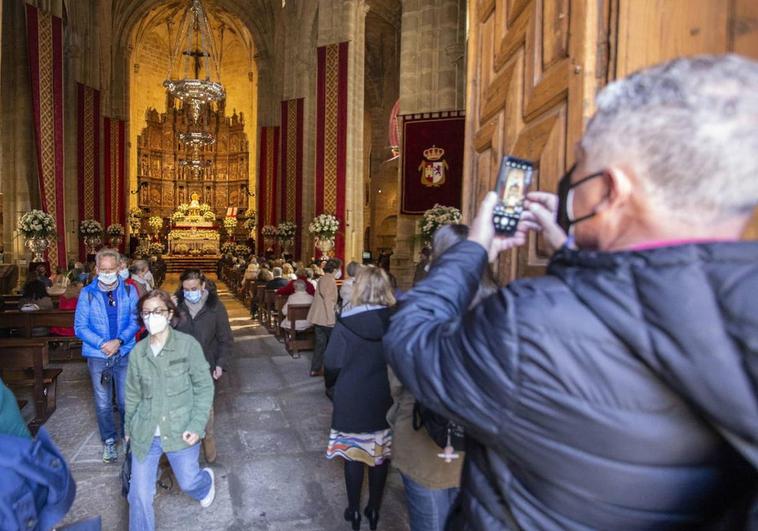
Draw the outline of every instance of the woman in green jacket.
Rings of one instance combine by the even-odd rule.
[[[129,494],[129,531],[153,530],[155,526],[153,503],[157,467],[161,455],[165,452],[182,490],[207,508],[215,497],[214,474],[210,468],[200,469],[198,463],[200,444],[212,402],[213,385],[208,364],[199,343],[189,335],[174,330],[168,325],[176,312],[176,307],[169,294],[161,290],[155,290],[143,295],[138,304],[139,317],[150,334],[135,346],[130,355],[126,386],[126,434],[132,450],[132,473]]]

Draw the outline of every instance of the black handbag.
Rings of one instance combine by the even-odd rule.
[[[131,443],[127,442],[125,455],[121,470],[120,476],[121,482],[121,491],[122,495],[126,498],[129,493],[131,477],[131,470],[132,464],[131,460],[132,456],[131,451],[130,444]]]
[[[428,435],[440,448],[444,449],[448,446],[452,446],[455,451],[461,451],[465,450],[465,432],[462,426],[431,410],[416,401],[414,405],[413,414],[413,428],[417,431],[424,427]]]

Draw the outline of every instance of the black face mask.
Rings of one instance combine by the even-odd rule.
[[[569,204],[570,194],[571,190],[591,179],[602,176],[605,172],[597,172],[584,177],[573,183],[571,181],[571,177],[576,167],[575,163],[559,181],[558,186],[558,199],[557,224],[568,234],[571,226],[582,221],[592,218],[598,213],[594,210],[586,215],[575,219],[571,219]]]

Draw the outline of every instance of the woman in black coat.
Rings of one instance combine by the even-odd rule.
[[[179,317],[175,328],[194,337],[201,345],[212,372],[214,383],[222,376],[232,349],[234,341],[226,308],[220,300],[212,282],[208,281],[199,269],[187,269],[180,275],[180,285],[175,295],[178,309]],[[217,456],[214,433],[214,412],[212,406],[206,430],[206,435],[202,442],[206,462],[213,463]]]
[[[369,466],[369,500],[364,512],[372,530],[376,529],[391,453],[391,431],[385,417],[392,404],[382,341],[389,320],[390,308],[396,303],[388,276],[381,268],[366,267],[357,275],[353,290],[352,307],[341,315],[332,332],[325,355],[326,378],[334,384],[333,400],[334,405],[330,437],[327,453],[329,460],[340,456],[345,462],[345,475],[348,503],[345,516],[355,530],[359,529],[361,520],[360,499],[365,467]]]

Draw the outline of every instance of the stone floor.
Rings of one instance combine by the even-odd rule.
[[[323,457],[330,425],[331,405],[324,395],[322,380],[308,377],[308,353],[300,359],[292,359],[277,340],[249,316],[245,308],[220,284],[219,288],[230,315],[236,339],[235,350],[230,370],[220,380],[215,408],[219,458],[213,466],[216,473],[217,496],[213,505],[205,510],[175,487],[172,491],[159,493],[155,501],[156,518],[158,529],[205,530],[330,530],[350,529],[342,517],[346,502],[341,461],[329,461]],[[119,465],[104,465],[101,461],[102,449],[97,429],[87,366],[79,361],[60,364],[64,369],[59,385],[59,406],[45,426],[60,447],[71,465],[78,489],[76,500],[65,521],[71,522],[96,515],[102,515],[104,530],[126,530],[128,525],[128,507],[120,492]],[[408,530],[407,516],[399,474],[393,470],[388,481],[379,529],[386,530]],[[165,284],[172,289],[178,280],[172,275]],[[365,519],[362,528],[369,529]]]

